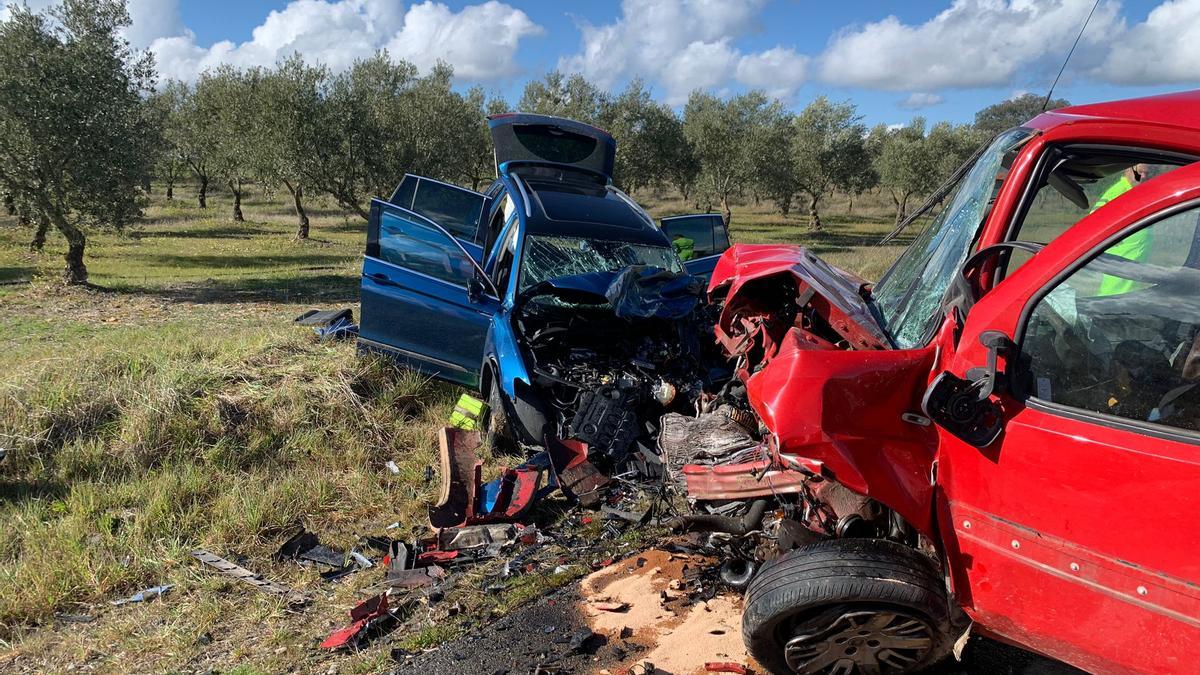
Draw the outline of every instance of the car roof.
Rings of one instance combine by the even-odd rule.
[[[1063,125],[1085,121],[1100,122],[1129,122],[1161,125],[1200,130],[1200,89],[1181,92],[1100,103],[1071,106],[1043,113],[1026,126],[1046,130]]]
[[[527,220],[527,234],[539,235],[585,237],[597,239],[667,246],[671,243],[643,210],[617,190],[609,188],[590,194],[529,186],[531,206]]]

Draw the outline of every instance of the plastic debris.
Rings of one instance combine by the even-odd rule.
[[[164,584],[164,585],[147,588],[129,597],[111,601],[110,605],[117,606],[132,603],[137,603],[147,601],[161,596],[173,588],[174,584]]]
[[[703,668],[708,672],[734,673],[740,675],[746,675],[750,672],[744,665],[732,662],[706,662]]]
[[[265,579],[260,575],[202,549],[193,551],[192,555],[202,562],[218,570],[223,574],[252,585],[265,592],[285,598],[290,605],[300,605],[307,604],[308,600],[306,596],[290,588]]]
[[[368,628],[380,621],[391,616],[388,609],[388,595],[386,592],[363,601],[349,612],[352,623],[347,626],[332,632],[319,646],[325,649],[337,649],[357,645],[362,639]]]
[[[277,557],[282,560],[293,559],[314,563],[339,570],[346,567],[346,554],[321,544],[317,535],[302,528],[282,545],[277,553]]]
[[[397,464],[394,461],[390,460],[385,463],[385,468],[387,468],[389,472],[395,475],[400,473],[400,470]]]

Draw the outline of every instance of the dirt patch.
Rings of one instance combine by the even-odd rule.
[[[652,549],[618,562],[587,577],[581,582],[582,614],[591,628],[613,642],[621,640],[646,648],[617,670],[605,669],[613,674],[638,663],[653,662],[657,673],[688,675],[705,672],[704,663],[718,661],[745,664],[758,671],[745,650],[740,630],[742,598],[734,594],[720,594],[707,600],[695,599],[696,589],[689,587],[689,579],[696,579],[698,571],[712,566],[716,561],[699,556],[683,555]],[[626,606],[622,611],[608,611],[605,607]]]

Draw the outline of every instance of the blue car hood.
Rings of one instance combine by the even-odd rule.
[[[612,305],[615,315],[621,318],[657,318],[673,320],[685,317],[696,308],[704,294],[704,281],[685,273],[680,274],[652,266],[631,266],[616,272],[595,272],[554,278],[540,283],[525,292],[526,299],[541,295],[551,295],[569,302],[596,304],[607,302]]]

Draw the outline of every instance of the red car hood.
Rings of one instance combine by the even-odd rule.
[[[749,402],[768,431],[778,452],[820,467],[831,478],[896,510],[920,530],[930,532],[930,470],[937,442],[936,432],[920,414],[920,401],[934,358],[934,349],[895,350],[868,306],[869,284],[824,262],[803,247],[776,245],[738,245],[725,253],[714,269],[709,288],[710,299],[723,304],[716,328],[716,338],[728,355],[738,360],[738,376],[746,383]],[[704,480],[689,476],[689,488],[704,488]]]

